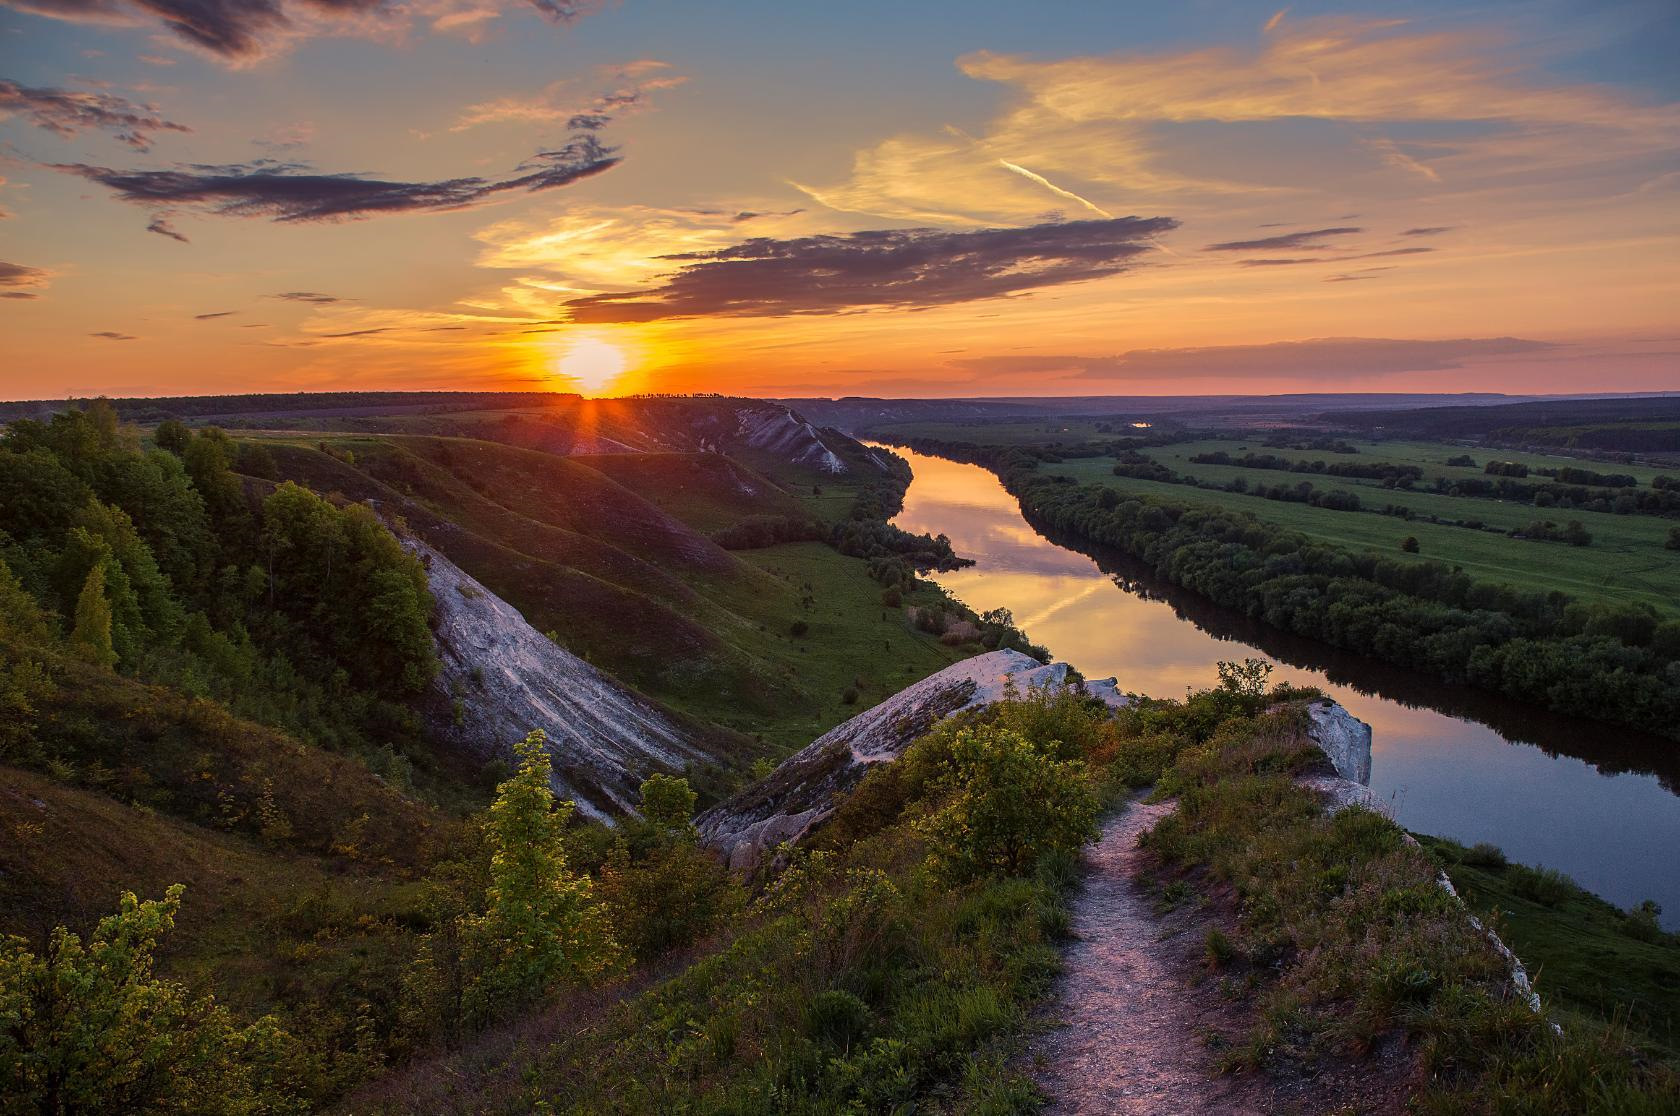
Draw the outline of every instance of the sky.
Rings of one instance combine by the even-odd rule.
[[[1671,0],[1371,4],[992,2],[799,3],[594,0],[0,0],[0,398],[405,389],[917,396],[1499,391],[1516,394],[1680,390],[1680,6]]]

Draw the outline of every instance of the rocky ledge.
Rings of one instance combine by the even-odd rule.
[[[782,763],[768,777],[702,814],[696,821],[704,842],[726,854],[734,868],[751,866],[764,850],[801,837],[831,814],[841,798],[860,782],[870,765],[895,759],[939,720],[961,710],[979,708],[1032,688],[1081,685],[1086,693],[1116,707],[1126,703],[1114,680],[1072,684],[1067,663],[1045,664],[1014,650],[1001,650],[966,659],[920,681],[840,725]]]

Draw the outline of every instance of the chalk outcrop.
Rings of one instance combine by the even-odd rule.
[[[1319,699],[1309,705],[1307,711],[1310,724],[1308,735],[1319,745],[1340,777],[1361,785],[1368,785],[1371,777],[1372,759],[1372,730],[1369,724],[1356,718],[1338,703],[1328,699]]]
[[[713,758],[693,741],[689,733],[659,708],[536,631],[519,612],[422,540],[410,537],[403,544],[422,560],[435,601],[434,632],[442,668],[435,682],[436,732],[447,742],[483,759],[511,757],[511,745],[537,727],[546,731],[554,767],[552,785],[556,795],[573,800],[582,814],[600,820],[634,811],[640,783],[651,772],[679,773],[691,762]]]
[[[1045,664],[1014,650],[1001,650],[966,659],[912,685],[879,704],[841,724],[778,766],[768,777],[702,814],[696,821],[704,842],[726,853],[733,867],[750,867],[762,852],[788,840],[797,840],[827,818],[872,765],[896,759],[939,720],[958,711],[983,707],[1033,688],[1070,686],[1069,666],[1064,663]],[[1085,684],[1085,692],[1116,707],[1126,703],[1114,680]]]
[[[785,460],[832,474],[840,474],[849,471],[847,465],[826,443],[816,427],[788,408],[775,405],[744,407],[737,412],[737,437],[753,448],[773,453]]]

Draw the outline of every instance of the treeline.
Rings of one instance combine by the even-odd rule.
[[[1622,488],[1612,494],[1584,486],[1551,481],[1531,482],[1524,480],[1527,472],[1496,473],[1484,478],[1435,477],[1430,490],[1443,495],[1483,497],[1532,504],[1537,507],[1592,511],[1614,514],[1639,514],[1669,516],[1680,514],[1680,489],[1656,483],[1649,489]],[[1497,463],[1490,463],[1487,469],[1492,470]],[[1657,477],[1657,483],[1668,478]],[[1518,464],[1515,469],[1526,469]]]
[[[1215,489],[1277,501],[1300,503],[1335,511],[1366,511],[1358,495],[1340,490],[1319,490],[1309,480],[1290,485],[1251,484],[1246,478],[1236,477],[1221,485],[1179,473],[1136,451],[1129,451],[1112,469],[1112,475],[1195,487]],[[1218,452],[1196,456],[1195,461],[1213,457],[1227,458],[1215,464],[1231,464],[1227,454]],[[1394,514],[1391,509],[1384,508],[1384,514]],[[1409,518],[1409,514],[1402,509],[1399,514]]]
[[[1585,603],[1558,592],[1539,592],[1480,581],[1442,564],[1351,552],[1237,512],[1121,495],[1104,486],[1063,483],[1041,472],[1037,458],[1010,448],[920,439],[911,444],[917,450],[981,464],[996,472],[1029,515],[1053,528],[1124,552],[1149,564],[1157,576],[1277,627],[1453,682],[1469,684],[1561,712],[1629,725],[1680,740],[1680,620],[1663,619],[1649,606]]]
[[[1339,477],[1379,480],[1390,486],[1407,487],[1422,477],[1424,471],[1418,466],[1376,462],[1343,462],[1327,463],[1322,460],[1294,460],[1273,455],[1249,453],[1236,458],[1223,450],[1191,456],[1191,463],[1233,466],[1255,469],[1317,474]]]
[[[1556,467],[1530,467],[1524,463],[1504,461],[1490,461],[1483,471],[1490,475],[1523,478],[1531,474],[1553,478],[1564,484],[1610,487],[1635,487],[1638,483],[1637,478],[1629,474],[1601,473],[1595,470],[1572,466]]]
[[[235,473],[236,450],[225,434],[213,428],[194,433],[178,422],[164,423],[148,449],[103,400],[85,409],[11,424],[0,441],[0,584],[11,585],[41,617],[42,644],[115,670],[225,701],[234,711],[330,746],[365,748],[416,736],[411,699],[425,688],[437,668],[427,620],[432,606],[424,570],[367,507],[335,505],[296,484],[270,485]]]

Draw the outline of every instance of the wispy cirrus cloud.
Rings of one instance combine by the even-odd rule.
[[[101,331],[91,332],[88,336],[95,338],[113,341],[131,341],[139,339],[136,336],[112,330],[103,330]]]
[[[46,269],[0,260],[0,298],[15,300],[33,300],[38,298],[40,290],[48,286],[54,274]]]
[[[154,106],[137,103],[113,94],[28,86],[6,79],[0,79],[0,114],[20,114],[40,128],[63,138],[70,138],[86,130],[103,131],[138,151],[148,151],[157,132],[191,132],[190,127],[164,118]]]
[[[478,23],[500,16],[507,0],[443,0],[429,3],[418,0],[0,0],[0,4],[38,15],[71,22],[136,27],[158,26],[182,43],[232,64],[250,63],[284,49],[296,40],[321,35],[388,35],[424,20],[436,30],[449,30],[463,23]],[[600,6],[595,0],[533,0],[512,6],[532,8],[554,23],[569,24]],[[148,57],[155,65],[167,63]]]
[[[720,249],[681,253],[664,257],[682,266],[657,288],[572,299],[565,304],[574,320],[586,322],[632,322],[695,316],[775,316],[837,313],[877,307],[921,308],[973,301],[1118,274],[1155,247],[1152,239],[1178,226],[1172,218],[1118,218],[956,232],[932,229],[887,230],[784,239],[758,238]]]
[[[351,173],[321,173],[306,164],[260,159],[249,163],[220,165],[190,164],[167,170],[122,170],[87,164],[48,164],[55,169],[107,187],[118,200],[152,210],[154,219],[148,230],[180,240],[186,240],[166,219],[180,210],[219,217],[264,218],[277,222],[325,222],[401,213],[459,210],[493,202],[513,192],[535,192],[564,186],[610,169],[621,161],[615,149],[604,145],[592,134],[581,134],[557,149],[539,152],[508,175],[492,179],[475,176],[424,182],[382,180]]]
[[[1497,189],[1542,193],[1555,188],[1558,173],[1600,178],[1608,160],[1627,159],[1629,179],[1645,173],[1680,141],[1680,107],[1644,102],[1608,86],[1558,81],[1532,49],[1475,28],[1428,29],[1404,20],[1333,16],[1269,22],[1251,44],[1123,52],[1062,58],[980,51],[956,60],[963,75],[1002,86],[1008,99],[983,128],[898,132],[855,153],[850,174],[838,182],[794,183],[812,199],[839,211],[941,223],[1025,223],[1061,199],[1110,209],[1116,196],[1210,222],[1268,192],[1286,200],[1321,194],[1379,198]],[[1297,138],[1306,122],[1313,123],[1311,147],[1289,148],[1275,141]],[[1007,171],[1008,163],[1032,169],[1032,179]]]
[[[224,318],[236,315],[240,311],[232,310],[202,313],[193,315],[195,320],[206,321]]]

